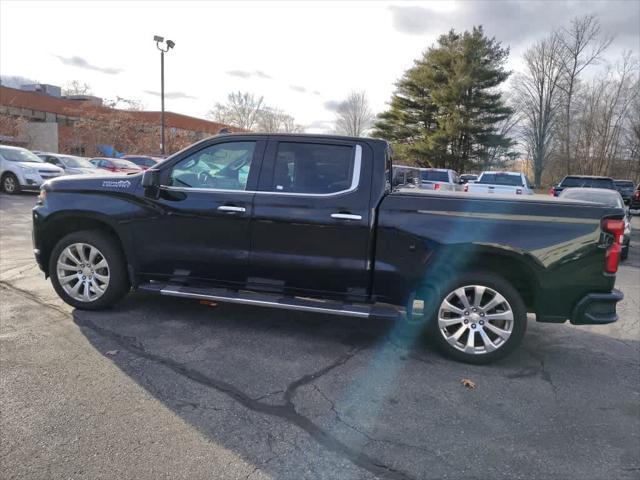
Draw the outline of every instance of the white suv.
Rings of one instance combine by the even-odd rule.
[[[23,189],[28,189],[37,190],[47,179],[58,177],[64,174],[64,170],[56,166],[47,163],[30,151],[24,148],[0,145],[0,187],[2,191],[11,194],[19,193]]]

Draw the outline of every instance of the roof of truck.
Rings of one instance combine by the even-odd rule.
[[[378,143],[388,145],[387,140],[368,137],[358,137],[329,134],[319,134],[297,133],[260,133],[244,132],[242,133],[219,134],[214,137],[224,137],[228,136],[231,137],[246,136],[281,137],[287,137],[303,139],[327,139],[336,140],[363,141],[373,143]]]

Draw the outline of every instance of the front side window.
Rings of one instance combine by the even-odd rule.
[[[247,183],[256,145],[255,141],[233,142],[214,145],[199,151],[182,160],[174,166],[170,176],[170,186],[186,188],[199,188],[229,190],[246,190]]]
[[[272,190],[278,192],[285,192],[309,194],[329,194],[348,190],[351,186],[354,173],[354,162],[353,147],[347,146],[280,142],[278,148],[274,170]]]

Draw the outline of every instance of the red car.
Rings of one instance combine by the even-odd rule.
[[[114,158],[93,158],[89,161],[99,168],[113,172],[124,173],[137,173],[143,170],[136,164],[126,160]]]
[[[143,170],[146,170],[155,166],[161,161],[165,159],[146,155],[126,155],[120,158],[134,163],[138,166]]]

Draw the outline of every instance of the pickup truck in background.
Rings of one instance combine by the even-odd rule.
[[[428,168],[420,168],[420,177],[419,188],[426,190],[457,191],[462,191],[461,183],[456,172],[450,169]]]
[[[619,192],[622,197],[625,204],[630,204],[631,201],[634,195],[635,189],[635,185],[633,181],[627,180],[614,180],[615,189]]]
[[[551,188],[550,194],[556,197],[558,197],[565,188],[599,188],[615,190],[616,189],[615,184],[613,179],[609,177],[580,175],[568,175],[556,186]]]
[[[197,143],[143,173],[97,177],[65,177],[45,183],[33,212],[33,238],[35,258],[62,300],[79,309],[98,310],[112,306],[133,288],[168,296],[366,318],[377,316],[392,317],[402,331],[424,332],[446,354],[465,363],[488,363],[504,356],[521,343],[530,311],[542,323],[604,324],[617,321],[616,304],[623,296],[614,286],[620,254],[624,212],[617,208],[540,196],[484,195],[392,187],[392,151],[384,140],[320,135],[234,134],[213,137]]]
[[[497,194],[520,195],[530,195],[534,194],[526,177],[523,173],[513,172],[503,172],[489,171],[482,172],[476,182],[464,184],[464,192]]]

